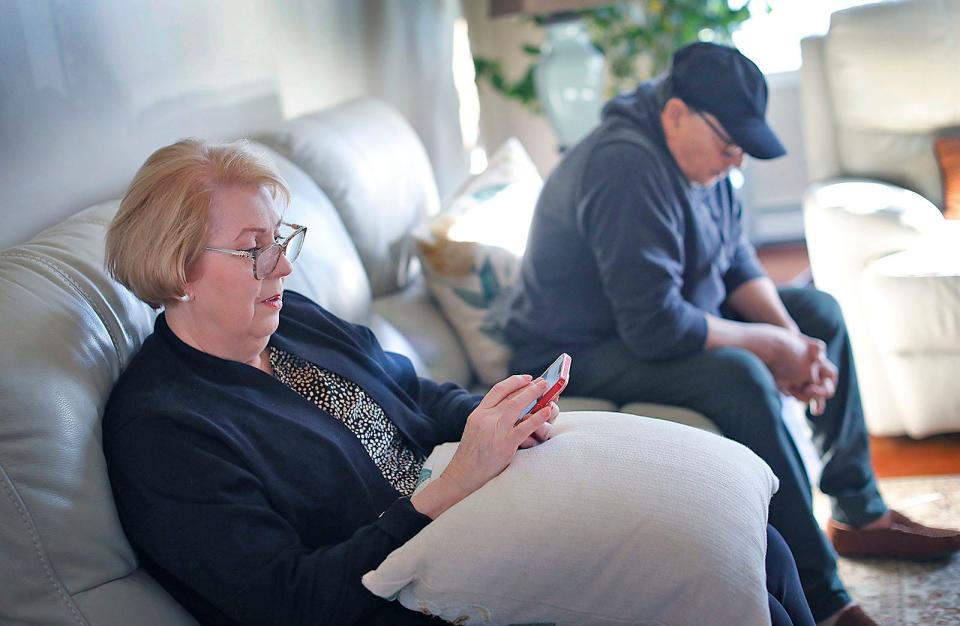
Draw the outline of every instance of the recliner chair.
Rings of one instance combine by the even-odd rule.
[[[805,229],[814,283],[839,301],[849,327],[868,429],[876,435],[921,437],[960,429],[960,221],[943,219],[940,171],[934,155],[935,138],[960,126],[960,0],[912,0],[868,5],[834,13],[828,34],[803,40],[802,90],[807,163],[814,182],[804,197]]]

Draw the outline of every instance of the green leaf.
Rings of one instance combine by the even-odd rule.
[[[539,57],[541,54],[541,48],[539,45],[524,43],[521,47],[524,53],[531,56],[535,56]]]

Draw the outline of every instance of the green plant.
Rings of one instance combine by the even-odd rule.
[[[622,0],[608,6],[578,11],[595,46],[604,53],[610,80],[608,97],[631,88],[639,82],[661,73],[668,68],[673,52],[684,44],[699,40],[729,43],[733,32],[750,16],[750,5],[760,3],[765,10],[770,10],[768,0],[744,0],[736,9],[726,0]],[[533,112],[541,112],[532,75],[541,55],[540,44],[524,43],[521,48],[529,63],[522,77],[513,82],[505,76],[501,61],[475,56],[477,83],[486,81],[496,91],[519,102]],[[530,18],[541,27],[548,23],[545,17]]]

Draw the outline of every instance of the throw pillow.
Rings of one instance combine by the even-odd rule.
[[[766,526],[769,501],[779,483],[768,466],[750,450],[740,444],[700,430],[650,418],[606,412],[572,412],[558,417],[553,438],[540,446],[519,452],[507,470],[433,521],[362,580],[372,593],[458,624],[560,624],[688,626],[692,624],[769,625],[765,575]],[[456,443],[438,447],[425,464],[425,484],[440,474],[452,456]]]
[[[510,139],[492,156],[488,169],[463,184],[440,213],[414,230],[413,237],[429,288],[444,314],[458,334],[477,377],[485,384],[492,385],[506,377],[510,353],[502,331],[510,289],[516,284],[520,261],[542,180],[533,162],[516,139]]]
[[[941,175],[943,191],[943,212],[945,217],[949,219],[960,219],[960,134],[951,134],[942,136],[936,139],[934,147]]]

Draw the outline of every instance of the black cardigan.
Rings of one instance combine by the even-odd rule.
[[[151,335],[120,378],[108,402],[103,421],[104,448],[121,522],[144,567],[204,624],[282,624],[421,623],[425,617],[373,596],[361,585],[361,576],[379,565],[388,554],[413,536],[429,522],[385,480],[357,438],[342,424],[269,375],[248,365],[211,356],[186,345],[173,334],[161,313]],[[479,398],[450,383],[440,385],[417,376],[408,358],[383,351],[369,329],[344,322],[299,294],[285,292],[279,327],[269,343],[355,381],[380,404],[413,448],[426,455],[439,443],[458,440]]]

